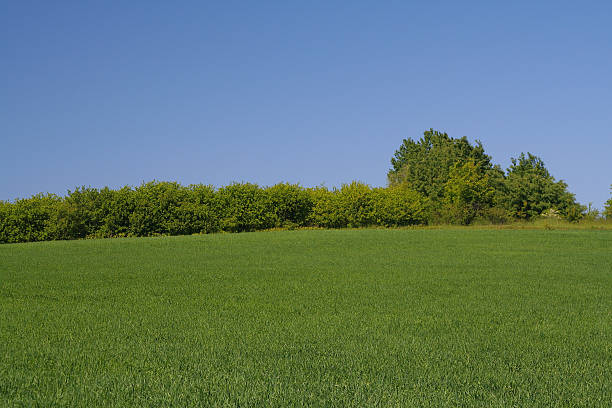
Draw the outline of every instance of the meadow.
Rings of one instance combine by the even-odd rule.
[[[228,406],[430,407],[453,406],[607,407],[612,405],[612,231],[441,228],[419,229],[306,230],[184,236],[40,242],[0,245],[0,406]]]

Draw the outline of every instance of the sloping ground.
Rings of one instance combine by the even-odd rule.
[[[612,232],[606,231],[456,230],[352,230],[273,232],[176,237],[33,243],[0,246],[0,405],[129,406],[487,406],[610,406],[612,399]]]

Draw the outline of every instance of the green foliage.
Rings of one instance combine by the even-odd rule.
[[[370,226],[375,224],[373,193],[372,188],[366,184],[358,182],[353,182],[349,184],[343,184],[340,189],[336,191],[341,212],[343,213],[343,217],[346,221],[346,226],[350,228]]]
[[[569,193],[565,182],[555,180],[549,173],[541,159],[529,153],[512,160],[512,164],[505,175],[499,166],[492,165],[490,157],[486,155],[480,141],[473,145],[464,137],[458,139],[449,137],[447,134],[429,129],[420,140],[405,139],[391,160],[392,167],[388,174],[389,185],[404,184],[428,198],[431,211],[430,222],[435,223],[469,224],[478,218],[481,222],[488,219],[503,223],[509,217],[525,220],[533,219],[550,209],[558,210],[562,217],[571,222],[576,222],[585,216],[586,207],[577,203],[573,194]],[[497,210],[490,209],[497,206]]]
[[[325,186],[310,190],[314,204],[309,220],[310,225],[328,228],[358,227],[373,226],[400,226],[420,224],[425,224],[427,217],[427,200],[420,194],[410,189],[405,185],[392,186],[387,188],[372,188],[364,183],[354,182],[350,184],[344,184],[338,189],[328,190]]]
[[[101,216],[103,220],[100,229],[92,235],[100,237],[118,237],[130,235],[130,219],[131,215],[135,210],[135,192],[130,186],[126,186],[118,190],[112,190],[107,187],[100,190],[100,194]]]
[[[52,194],[37,194],[28,199],[19,199],[12,203],[3,202],[0,208],[0,242],[9,243],[37,241],[41,241],[61,238],[53,222],[56,217],[57,212],[62,200],[61,198]]]
[[[342,207],[337,189],[330,190],[325,187],[321,186],[309,190],[311,196],[313,201],[313,205],[312,210],[308,218],[308,225],[315,226],[326,228],[342,228],[348,226],[348,221]]]
[[[443,203],[443,212],[448,223],[456,223],[466,225],[470,224],[476,217],[479,211],[491,206],[493,202],[494,190],[490,183],[488,174],[480,172],[476,164],[472,161],[468,160],[463,164],[456,163],[450,170],[449,177],[445,185]]]
[[[220,218],[221,229],[231,232],[252,231],[270,228],[275,226],[277,220],[272,201],[266,191],[255,184],[247,183],[241,184],[235,183],[221,188],[217,191],[216,195],[221,211]]]
[[[84,186],[71,191],[69,190],[63,201],[58,205],[55,214],[54,226],[56,239],[66,239],[83,238],[94,235],[101,227],[104,223],[103,208],[100,190]]]
[[[9,221],[11,217],[12,209],[13,207],[11,203],[4,201],[0,200],[0,243],[12,242],[8,239],[10,239],[12,227],[11,223]]]
[[[447,134],[429,129],[420,140],[404,139],[400,147],[395,153],[391,160],[392,168],[388,173],[388,177],[390,185],[406,184],[412,189],[435,201],[442,200],[444,196],[445,186],[449,179],[451,170],[455,166],[462,166],[468,161],[474,163],[477,172],[481,175],[493,170],[490,157],[484,153],[484,149],[481,143],[477,141],[475,145],[470,144],[466,137],[458,138],[451,138]]]
[[[428,200],[421,194],[403,185],[384,188],[376,188],[372,190],[373,202],[373,219],[375,224],[387,227],[391,227],[426,224],[428,216]]]
[[[129,218],[129,234],[135,236],[148,236],[157,234],[176,235],[193,233],[191,226],[184,222],[185,220],[181,219],[182,212],[181,210],[182,204],[188,200],[189,193],[189,189],[184,187],[177,183],[173,182],[154,182],[145,183],[135,189],[133,196],[134,209]]]
[[[608,219],[612,219],[612,196],[605,204],[603,215]],[[612,191],[612,187],[611,185],[611,189]]]
[[[427,135],[425,140],[447,153],[455,149],[469,157],[452,163],[443,179],[442,196],[431,198],[411,187],[411,182],[392,183],[388,188],[373,188],[364,183],[354,182],[330,190],[324,187],[304,188],[296,184],[281,183],[265,188],[249,183],[229,185],[216,190],[212,186],[200,185],[183,186],[174,182],[148,182],[134,188],[127,186],[119,189],[80,187],[68,192],[65,197],[41,194],[12,202],[0,202],[0,243],[109,237],[172,235],[182,235],[198,233],[254,231],[276,227],[291,228],[307,226],[329,228],[380,226],[390,227],[432,223],[469,224],[475,221],[495,224],[508,222],[508,217],[533,218],[549,208],[560,213],[568,221],[579,221],[583,216],[585,208],[575,203],[573,195],[567,192],[565,183],[554,181],[538,158],[532,155],[514,160],[507,177],[496,167],[490,167],[487,156],[479,163],[468,156],[482,153],[480,148],[470,148],[465,139],[455,139],[436,133]],[[407,143],[407,149],[418,145]]]
[[[177,210],[177,215],[175,223],[176,227],[177,234],[209,233],[218,232],[221,228],[221,224],[220,215],[222,210],[216,196],[214,187],[208,185],[198,184],[196,185],[190,185],[185,199]]]
[[[314,203],[309,191],[296,184],[280,183],[266,189],[266,192],[274,213],[276,226],[281,227],[290,227],[305,226]]]
[[[495,207],[490,207],[484,208],[478,211],[476,219],[475,218],[474,223],[483,224],[499,225],[506,224],[512,222],[512,218],[504,208],[493,206]]]
[[[545,210],[556,209],[569,220],[577,220],[584,209],[576,203],[574,195],[567,191],[567,184],[561,180],[557,182],[546,168],[543,161],[529,152],[526,156],[523,152],[518,158],[512,158],[512,164],[507,171],[504,194],[501,199],[501,203],[513,217],[521,219],[531,219],[541,215]]]
[[[586,221],[597,221],[601,219],[602,217],[602,212],[598,209],[593,207],[592,203],[589,203],[586,211],[582,219]]]
[[[564,216],[565,219],[570,222],[577,222],[584,218],[586,207],[577,203],[573,203],[575,204],[571,204],[565,209]]]

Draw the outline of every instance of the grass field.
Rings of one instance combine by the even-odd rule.
[[[399,406],[525,406],[608,407],[612,405],[612,231],[568,231],[443,229],[439,230],[351,230],[268,232],[177,237],[51,242],[0,246],[0,406]]]

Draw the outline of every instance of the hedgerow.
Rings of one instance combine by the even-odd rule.
[[[12,202],[0,202],[0,242],[5,243],[102,237],[181,235],[199,233],[256,231],[278,227],[287,228],[308,227],[337,228],[375,226],[401,226],[427,223],[427,202],[421,194],[402,186],[383,188],[373,188],[366,184],[355,182],[331,190],[324,187],[306,188],[296,184],[281,183],[267,188],[249,183],[236,183],[216,189],[212,186],[200,185],[183,186],[178,183],[152,181],[134,188],[128,186],[118,189],[81,187],[67,193],[64,197],[40,194]]]

